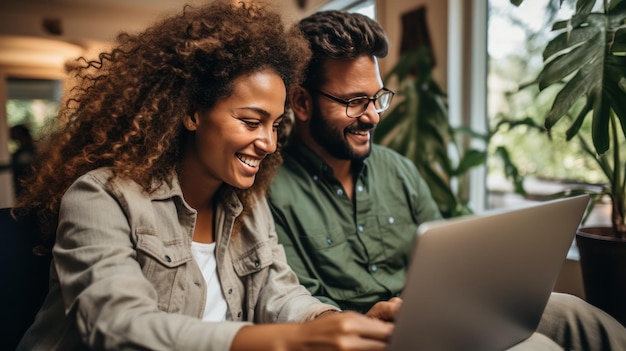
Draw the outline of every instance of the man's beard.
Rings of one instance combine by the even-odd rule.
[[[314,104],[312,114],[310,121],[310,132],[313,139],[332,156],[339,159],[355,161],[363,160],[368,157],[371,151],[371,139],[370,139],[367,151],[363,153],[356,153],[344,135],[344,130],[340,130],[334,127],[323,117],[317,104]],[[369,133],[373,133],[372,124],[365,124],[361,123],[357,120],[356,124],[347,129],[371,129]]]

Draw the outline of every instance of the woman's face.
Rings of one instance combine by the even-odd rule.
[[[224,182],[236,188],[247,188],[253,185],[260,164],[264,157],[276,151],[277,145],[277,128],[285,112],[286,87],[280,76],[272,71],[266,70],[237,78],[234,82],[232,95],[219,100],[212,109],[199,112],[195,114],[193,146],[188,151],[197,163],[200,176],[216,180],[220,184]]]

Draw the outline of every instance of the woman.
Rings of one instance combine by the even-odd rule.
[[[286,32],[278,14],[257,5],[217,1],[198,9],[186,8],[181,15],[165,19],[139,35],[120,35],[118,46],[95,61],[72,68],[78,82],[59,117],[67,123],[41,158],[30,186],[20,201],[20,211],[37,211],[49,241],[54,240],[50,291],[35,321],[24,336],[18,349],[133,349],[210,350],[383,349],[393,327],[383,319],[391,319],[400,303],[396,300],[382,303],[369,312],[370,318],[354,313],[340,313],[310,296],[286,264],[264,197],[271,176],[281,161],[276,144],[286,106],[286,92],[299,81],[310,50],[297,32]]]

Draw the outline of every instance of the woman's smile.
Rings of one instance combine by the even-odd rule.
[[[235,154],[239,160],[247,166],[255,168],[258,168],[260,164],[264,157],[259,158],[257,157],[247,156],[243,154],[239,153]]]

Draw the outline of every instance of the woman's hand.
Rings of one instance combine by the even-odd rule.
[[[381,351],[386,349],[387,342],[393,331],[393,324],[353,312],[344,312],[342,313],[328,313],[310,322],[297,324],[271,324],[250,326],[242,328],[236,336],[231,347],[231,351],[244,350],[270,350],[274,351],[309,350],[364,350]]]
[[[326,314],[322,317],[301,325],[302,329],[302,334],[297,341],[297,346],[303,346],[307,349],[322,350],[384,350],[393,330],[393,324],[372,318],[353,312],[344,312],[342,313]]]

